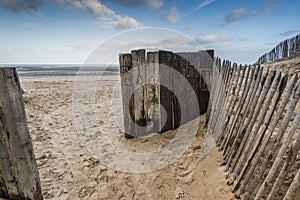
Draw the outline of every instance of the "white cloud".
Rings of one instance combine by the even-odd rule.
[[[112,1],[121,5],[127,6],[130,7],[141,6],[145,6],[152,9],[156,9],[161,7],[163,5],[164,1],[162,0],[112,0]]]
[[[232,37],[228,35],[224,35],[210,34],[204,34],[200,35],[195,38],[194,39],[201,45],[206,45],[222,43],[232,40]]]
[[[257,14],[259,14],[259,12],[257,11],[249,11],[244,8],[241,8],[237,9],[228,14],[224,17],[223,22],[219,25],[226,25],[234,22],[237,21],[253,16]]]
[[[116,13],[98,0],[55,0],[58,2],[63,3],[67,5],[69,5],[77,9],[88,11],[94,14],[96,17],[100,26],[106,28],[112,28],[112,27],[120,29],[126,29],[137,28],[143,26],[135,19],[127,16],[123,16]]]
[[[169,23],[175,23],[179,20],[180,16],[180,15],[176,7],[170,7],[172,8],[168,11],[162,12],[161,15],[164,21],[168,22]]]

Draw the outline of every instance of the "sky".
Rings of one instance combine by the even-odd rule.
[[[162,0],[32,0],[0,0],[0,63],[5,64],[69,64],[74,63],[81,64],[86,62],[97,63],[117,63],[118,54],[128,52],[132,49],[143,48],[154,50],[160,49],[174,51],[194,51],[206,49],[215,49],[215,56],[243,64],[252,64],[262,55],[273,48],[277,44],[283,40],[294,36],[300,33],[300,1],[290,0]]]

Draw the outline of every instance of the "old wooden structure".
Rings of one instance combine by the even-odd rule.
[[[300,104],[299,100],[300,96],[300,80],[297,74],[285,74],[275,71],[270,71],[258,65],[254,66],[239,66],[228,61],[223,61],[216,59],[213,74],[214,77],[211,102],[212,110],[208,128],[209,133],[215,137],[219,150],[223,152],[224,160],[224,164],[227,172],[228,184],[233,186],[231,191],[235,192],[237,197],[243,195],[244,199],[296,199],[295,194],[299,189],[299,160],[297,158],[300,148]]]
[[[25,114],[24,105],[16,70],[13,68],[0,68],[0,160],[0,198],[11,199],[26,199],[39,200],[43,199],[41,189],[40,181],[36,162],[30,137]]]
[[[211,78],[211,71],[213,63],[214,50],[207,51],[175,53],[167,51],[147,52],[143,49],[138,50],[132,50],[131,53],[119,55],[119,59],[121,76],[122,94],[125,134],[126,138],[143,136],[153,132],[163,132],[178,128],[180,124],[185,123],[199,116],[207,111]]]
[[[300,35],[298,35],[292,38],[288,39],[287,39],[283,41],[270,51],[265,54],[258,59],[258,63],[261,64],[277,60],[291,57],[296,56],[298,56],[300,53]]]

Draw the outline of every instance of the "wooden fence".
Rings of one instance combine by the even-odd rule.
[[[0,68],[0,160],[0,198],[11,199],[26,199],[39,200],[43,199],[38,171],[36,161],[34,156],[32,144],[28,129],[23,100],[17,74],[15,68]]]
[[[214,80],[212,87],[211,103],[212,107],[208,128],[209,133],[213,135],[220,150],[223,154],[224,160],[223,164],[227,170],[228,185],[232,185],[232,191],[235,192],[236,198],[242,196],[246,199],[267,199],[271,200],[276,199],[296,199],[295,195],[299,193],[299,178],[300,171],[299,167],[300,133],[299,129],[300,111],[299,101],[300,93],[300,80],[297,74],[282,74],[281,72],[271,71],[260,66],[239,66],[228,61],[222,61],[216,58],[213,73]]]
[[[261,64],[273,61],[280,59],[285,58],[296,56],[300,54],[300,35],[295,36],[295,37],[285,40],[278,45],[269,52],[265,54],[261,57],[258,59],[258,63]]]
[[[214,50],[194,52],[173,53],[167,51],[147,52],[143,49],[138,50],[134,50],[127,54],[120,54],[119,59],[121,76],[122,94],[125,135],[127,138],[143,136],[154,132],[163,132],[178,128],[180,124],[185,123],[193,119],[206,112],[208,105],[211,74]]]

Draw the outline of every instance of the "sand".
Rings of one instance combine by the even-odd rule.
[[[106,166],[102,161],[97,159],[86,147],[76,129],[72,104],[73,96],[74,81],[70,78],[50,79],[21,79],[22,86],[26,92],[24,96],[29,127],[41,180],[44,199],[156,199],[233,199],[233,195],[226,183],[225,174],[220,166],[222,159],[221,153],[214,148],[205,158],[199,160],[199,153],[202,147],[203,137],[206,133],[204,126],[205,115],[200,117],[200,128],[192,143],[182,156],[162,169],[147,173],[131,173],[120,171]],[[150,152],[169,143],[177,131],[171,131],[151,137],[128,140],[123,137],[123,128],[121,101],[117,87],[119,80],[99,80],[96,95],[97,123],[102,130],[111,133],[111,138],[119,146],[128,151],[137,152]],[[97,127],[87,127],[96,132]],[[88,115],[93,113],[86,112],[83,114]],[[187,126],[195,126],[194,123]]]

